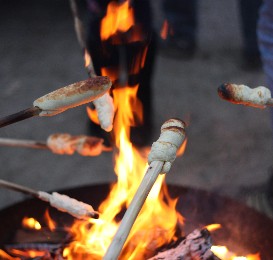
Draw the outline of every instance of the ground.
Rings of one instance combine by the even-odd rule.
[[[154,141],[158,138],[161,124],[171,117],[178,117],[188,122],[187,134],[188,142],[184,156],[177,158],[167,178],[167,182],[213,191],[226,196],[237,198],[242,186],[249,187],[266,182],[268,178],[268,169],[272,164],[272,129],[269,111],[234,105],[220,99],[217,94],[217,87],[224,82],[247,84],[252,87],[266,84],[262,70],[246,71],[241,68],[241,55],[242,43],[237,1],[212,0],[210,1],[200,1],[199,16],[198,51],[193,59],[186,61],[163,56],[158,52],[153,80],[153,100],[155,124],[154,131]],[[74,31],[73,22],[67,1],[14,1],[2,0],[0,12],[1,19],[0,28],[1,33],[0,50],[0,83],[1,87],[0,104],[0,117],[4,116],[32,106],[35,99],[55,89],[86,78],[81,52]],[[46,151],[18,148],[0,147],[1,179],[27,186],[37,190],[49,191],[95,183],[102,183],[115,180],[111,153],[105,153],[98,157],[58,156]],[[58,132],[67,132],[75,135],[88,133],[88,125],[85,107],[82,106],[57,116],[48,118],[32,118],[0,129],[0,137],[40,140],[45,141],[48,135]],[[24,198],[21,194],[2,189],[0,193],[0,209]],[[162,22],[159,2],[154,1],[155,27],[159,29]]]

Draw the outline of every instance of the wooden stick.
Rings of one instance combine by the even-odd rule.
[[[89,61],[86,65],[85,67],[90,78],[96,77],[97,76],[95,72],[93,63],[92,58],[90,54],[87,50],[86,42],[86,38],[83,24],[79,16],[79,14],[76,1],[74,0],[70,0],[70,6],[72,13],[74,21],[74,26],[78,42],[84,54],[89,56]]]
[[[39,192],[37,191],[24,186],[23,186],[13,183],[4,180],[0,180],[0,187],[2,187],[13,190],[19,192],[36,197],[37,198],[39,198]]]
[[[118,257],[133,225],[147,197],[150,191],[162,169],[164,163],[159,161],[151,163],[151,164],[146,173],[133,199],[124,216],[117,232],[114,238],[103,259],[106,260],[114,260],[118,259]]]
[[[61,211],[66,212],[71,215],[78,218],[82,218],[85,219],[91,217],[98,218],[99,214],[98,212],[94,211],[92,207],[89,205],[85,203],[78,201],[67,196],[56,193],[56,192],[51,195],[51,194],[41,191],[37,191],[24,186],[19,185],[14,183],[3,180],[0,179],[0,187],[6,188],[12,190],[23,193],[29,195],[30,195],[39,199],[46,202],[49,202],[51,206],[56,208]],[[78,207],[80,207],[80,212],[82,213],[78,213],[76,209],[76,211],[74,210]]]
[[[176,154],[177,150],[182,143],[185,136],[184,133],[184,123],[177,119],[170,119],[162,125],[161,130],[161,134],[157,142],[153,143],[153,145],[148,159],[150,163],[150,165],[146,172],[142,181],[135,195],[125,214],[117,231],[103,259],[106,260],[115,260],[117,259],[136,219],[147,197],[157,178],[160,173],[164,173],[166,169],[165,164],[169,166],[168,171],[170,168],[170,164],[174,161]],[[169,155],[169,158],[160,158],[166,154],[165,153]],[[150,162],[151,158],[159,158],[154,160]]]
[[[43,111],[39,108],[37,107],[33,107],[26,109],[22,111],[18,112],[14,114],[9,115],[0,119],[0,128],[26,119],[29,118],[36,116],[38,116],[41,111]]]

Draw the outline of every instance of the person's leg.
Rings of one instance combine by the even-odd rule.
[[[273,11],[273,0],[264,0],[262,7],[260,8],[258,26],[257,28],[258,44],[260,50],[263,66],[267,81],[267,86],[273,93]],[[268,178],[267,182],[263,185],[251,188],[246,189],[242,189],[240,197],[250,206],[265,214],[269,217],[273,219],[273,168],[271,165],[268,172]],[[273,109],[271,109],[272,130],[273,128]]]
[[[175,48],[179,51],[187,53],[187,51],[190,57],[196,49],[197,27],[197,0],[164,0],[162,6],[164,14],[169,26],[169,32],[168,37],[166,40],[166,47]],[[163,45],[164,48],[164,42]]]
[[[113,44],[112,40],[108,40],[101,42],[100,37],[100,22],[106,12],[107,4],[111,0],[106,0],[102,1],[98,0],[89,0],[90,18],[88,37],[88,49],[92,57],[97,74],[99,75],[102,67],[113,69],[119,74],[120,67],[125,66],[125,69],[128,73],[127,78],[129,82],[122,82],[129,86],[139,85],[138,93],[137,95],[143,106],[143,124],[144,125],[132,128],[132,142],[137,145],[142,146],[148,142],[152,132],[152,106],[151,81],[153,74],[153,66],[155,57],[156,41],[152,26],[152,14],[149,0],[144,0],[132,1],[132,7],[134,8],[135,20],[135,27],[130,29],[129,33],[124,32],[121,38],[122,42],[118,44]],[[141,40],[134,41],[132,42],[129,38],[134,29],[140,29],[142,35]],[[97,135],[102,135],[98,132],[102,132],[97,125],[92,124],[90,130]],[[139,54],[146,55],[146,60],[142,69],[139,61]],[[120,80],[118,79],[113,85],[112,89],[114,89],[120,85]],[[132,71],[130,70],[134,67]]]
[[[251,68],[251,67],[255,68],[259,68],[261,65],[260,56],[257,37],[257,23],[259,15],[259,9],[262,3],[262,0],[239,0],[239,9],[240,13],[241,27],[243,39],[243,57],[245,62],[245,66]]]
[[[273,94],[273,11],[272,13],[273,7],[273,1],[271,0],[264,0],[264,2],[260,10],[260,18],[258,24],[258,40],[261,57],[263,65],[263,69],[265,73],[266,77],[267,84]],[[271,107],[272,123],[272,128],[273,126],[273,110]]]

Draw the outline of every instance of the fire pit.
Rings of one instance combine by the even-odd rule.
[[[172,197],[179,197],[176,209],[186,218],[184,229],[186,234],[196,228],[200,228],[209,224],[216,223],[221,224],[222,228],[216,231],[212,232],[213,244],[216,245],[220,244],[226,246],[232,251],[242,255],[249,253],[260,253],[261,259],[265,260],[273,259],[273,242],[271,235],[273,232],[273,221],[261,214],[237,202],[230,199],[221,197],[215,194],[208,192],[180,186],[168,185],[168,189]],[[27,216],[32,217],[43,223],[43,217],[47,208],[50,215],[59,228],[69,227],[73,223],[73,218],[69,215],[48,207],[48,204],[35,199],[29,199],[13,205],[0,211],[0,218],[1,222],[0,231],[0,244],[2,248],[20,241],[16,241],[16,235],[21,228],[22,219]],[[105,198],[109,192],[110,188],[110,184],[101,184],[79,187],[62,191],[60,192],[77,199],[93,205],[96,209]],[[58,240],[62,239],[65,235],[58,232]],[[48,243],[52,242],[49,237]]]

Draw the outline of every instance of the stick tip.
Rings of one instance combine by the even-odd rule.
[[[218,92],[218,94],[222,99],[230,101],[233,99],[233,93],[232,95],[233,90],[232,86],[233,84],[228,83],[224,83],[220,85],[217,90]]]
[[[172,118],[163,123],[162,127],[161,128],[162,133],[164,131],[165,131],[169,130],[179,132],[183,134],[184,135],[185,135],[185,131],[186,123],[183,121],[177,118]]]

